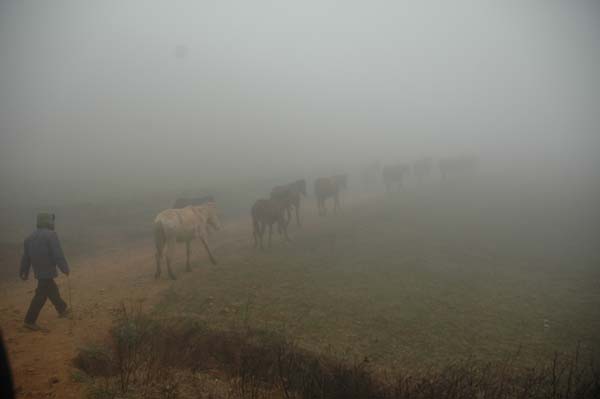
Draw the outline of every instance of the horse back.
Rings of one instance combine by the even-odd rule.
[[[198,226],[199,225],[206,222],[196,214],[190,207],[180,209],[168,209],[163,211],[158,214],[155,220],[155,223],[160,223],[167,238],[175,239],[178,241],[183,241],[188,240],[194,237]]]
[[[336,183],[333,178],[318,178],[315,182],[315,195],[322,198],[329,197],[334,195],[338,192],[338,188]]]
[[[184,208],[188,206],[200,206],[206,204],[210,202],[215,202],[214,198],[211,194],[207,196],[194,198],[178,198],[173,205],[173,209],[179,209]]]
[[[278,220],[283,216],[283,212],[285,208],[285,204],[280,201],[276,199],[270,198],[272,199],[260,199],[256,201],[251,210],[252,216],[255,221],[261,221],[269,223],[272,223]]]

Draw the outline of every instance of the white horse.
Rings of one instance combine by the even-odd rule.
[[[217,263],[211,252],[207,242],[207,226],[209,225],[216,230],[220,229],[221,225],[217,215],[217,209],[215,203],[211,202],[204,205],[198,206],[189,206],[179,209],[168,209],[161,212],[157,215],[154,221],[154,237],[156,249],[156,271],[155,278],[159,277],[161,273],[160,263],[163,255],[163,251],[166,247],[166,258],[167,268],[170,278],[176,279],[171,269],[171,264],[174,258],[175,247],[177,242],[185,242],[186,246],[186,270],[191,272],[190,263],[190,241],[198,237],[203,244],[207,252],[211,262],[216,265]]]

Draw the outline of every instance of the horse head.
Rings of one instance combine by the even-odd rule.
[[[214,202],[210,202],[206,204],[206,208],[208,209],[207,216],[207,223],[212,226],[215,230],[219,230],[223,227],[222,226],[217,214],[217,208],[215,203]]]

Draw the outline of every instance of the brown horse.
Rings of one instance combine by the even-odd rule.
[[[366,165],[361,172],[363,184],[368,187],[377,183],[378,177],[381,172],[381,163],[378,161]]]
[[[430,175],[433,168],[433,163],[432,158],[428,157],[417,160],[413,163],[413,174],[417,179],[420,183],[425,178]]]
[[[287,222],[288,226],[291,219],[292,208],[294,208],[296,217],[297,227],[301,226],[299,214],[301,195],[306,196],[306,181],[302,179],[286,185],[277,186],[272,189],[270,197],[278,200],[286,205]]]
[[[287,232],[287,224],[285,220],[285,212],[287,208],[287,204],[286,202],[271,198],[271,199],[258,199],[253,206],[251,211],[253,226],[254,247],[256,248],[260,243],[260,248],[264,250],[263,243],[263,236],[267,226],[269,230],[268,243],[269,249],[271,246],[272,230],[273,224],[277,223],[279,233],[284,235],[285,241],[290,241]]]
[[[158,278],[161,273],[160,263],[163,256],[163,252],[166,246],[166,260],[169,277],[176,279],[170,267],[174,257],[175,246],[177,242],[185,242],[186,246],[186,270],[190,272],[190,243],[194,238],[199,238],[203,244],[209,256],[210,261],[216,265],[216,261],[211,252],[207,242],[207,225],[212,226],[215,230],[219,230],[221,225],[217,215],[216,205],[212,202],[201,206],[190,206],[180,209],[168,209],[159,213],[155,219],[154,224],[154,235],[156,250],[156,272],[155,277]]]
[[[382,177],[386,187],[386,191],[390,193],[392,184],[397,184],[398,191],[401,187],[404,179],[406,175],[410,174],[410,164],[399,163],[394,165],[388,165],[383,168]]]
[[[334,202],[334,206],[333,210],[335,214],[340,207],[339,196],[340,190],[347,188],[347,175],[337,175],[332,177],[320,178],[316,179],[314,185],[314,190],[318,205],[319,215],[326,215],[327,210],[325,201],[329,198],[333,198]]]
[[[438,164],[442,180],[453,177],[455,178],[468,176],[474,174],[478,167],[479,163],[478,157],[473,155],[463,155],[463,156],[441,159]]]

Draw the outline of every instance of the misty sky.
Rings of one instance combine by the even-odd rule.
[[[0,177],[3,182],[3,196],[41,195],[54,187],[68,187],[73,192],[104,183],[145,181],[158,191],[163,183],[182,176],[202,179],[304,171],[378,160],[385,162],[411,160],[427,154],[436,157],[475,152],[482,157],[529,158],[570,163],[595,159],[600,139],[600,9],[595,2],[513,1],[295,1],[139,1],[0,1]]]

